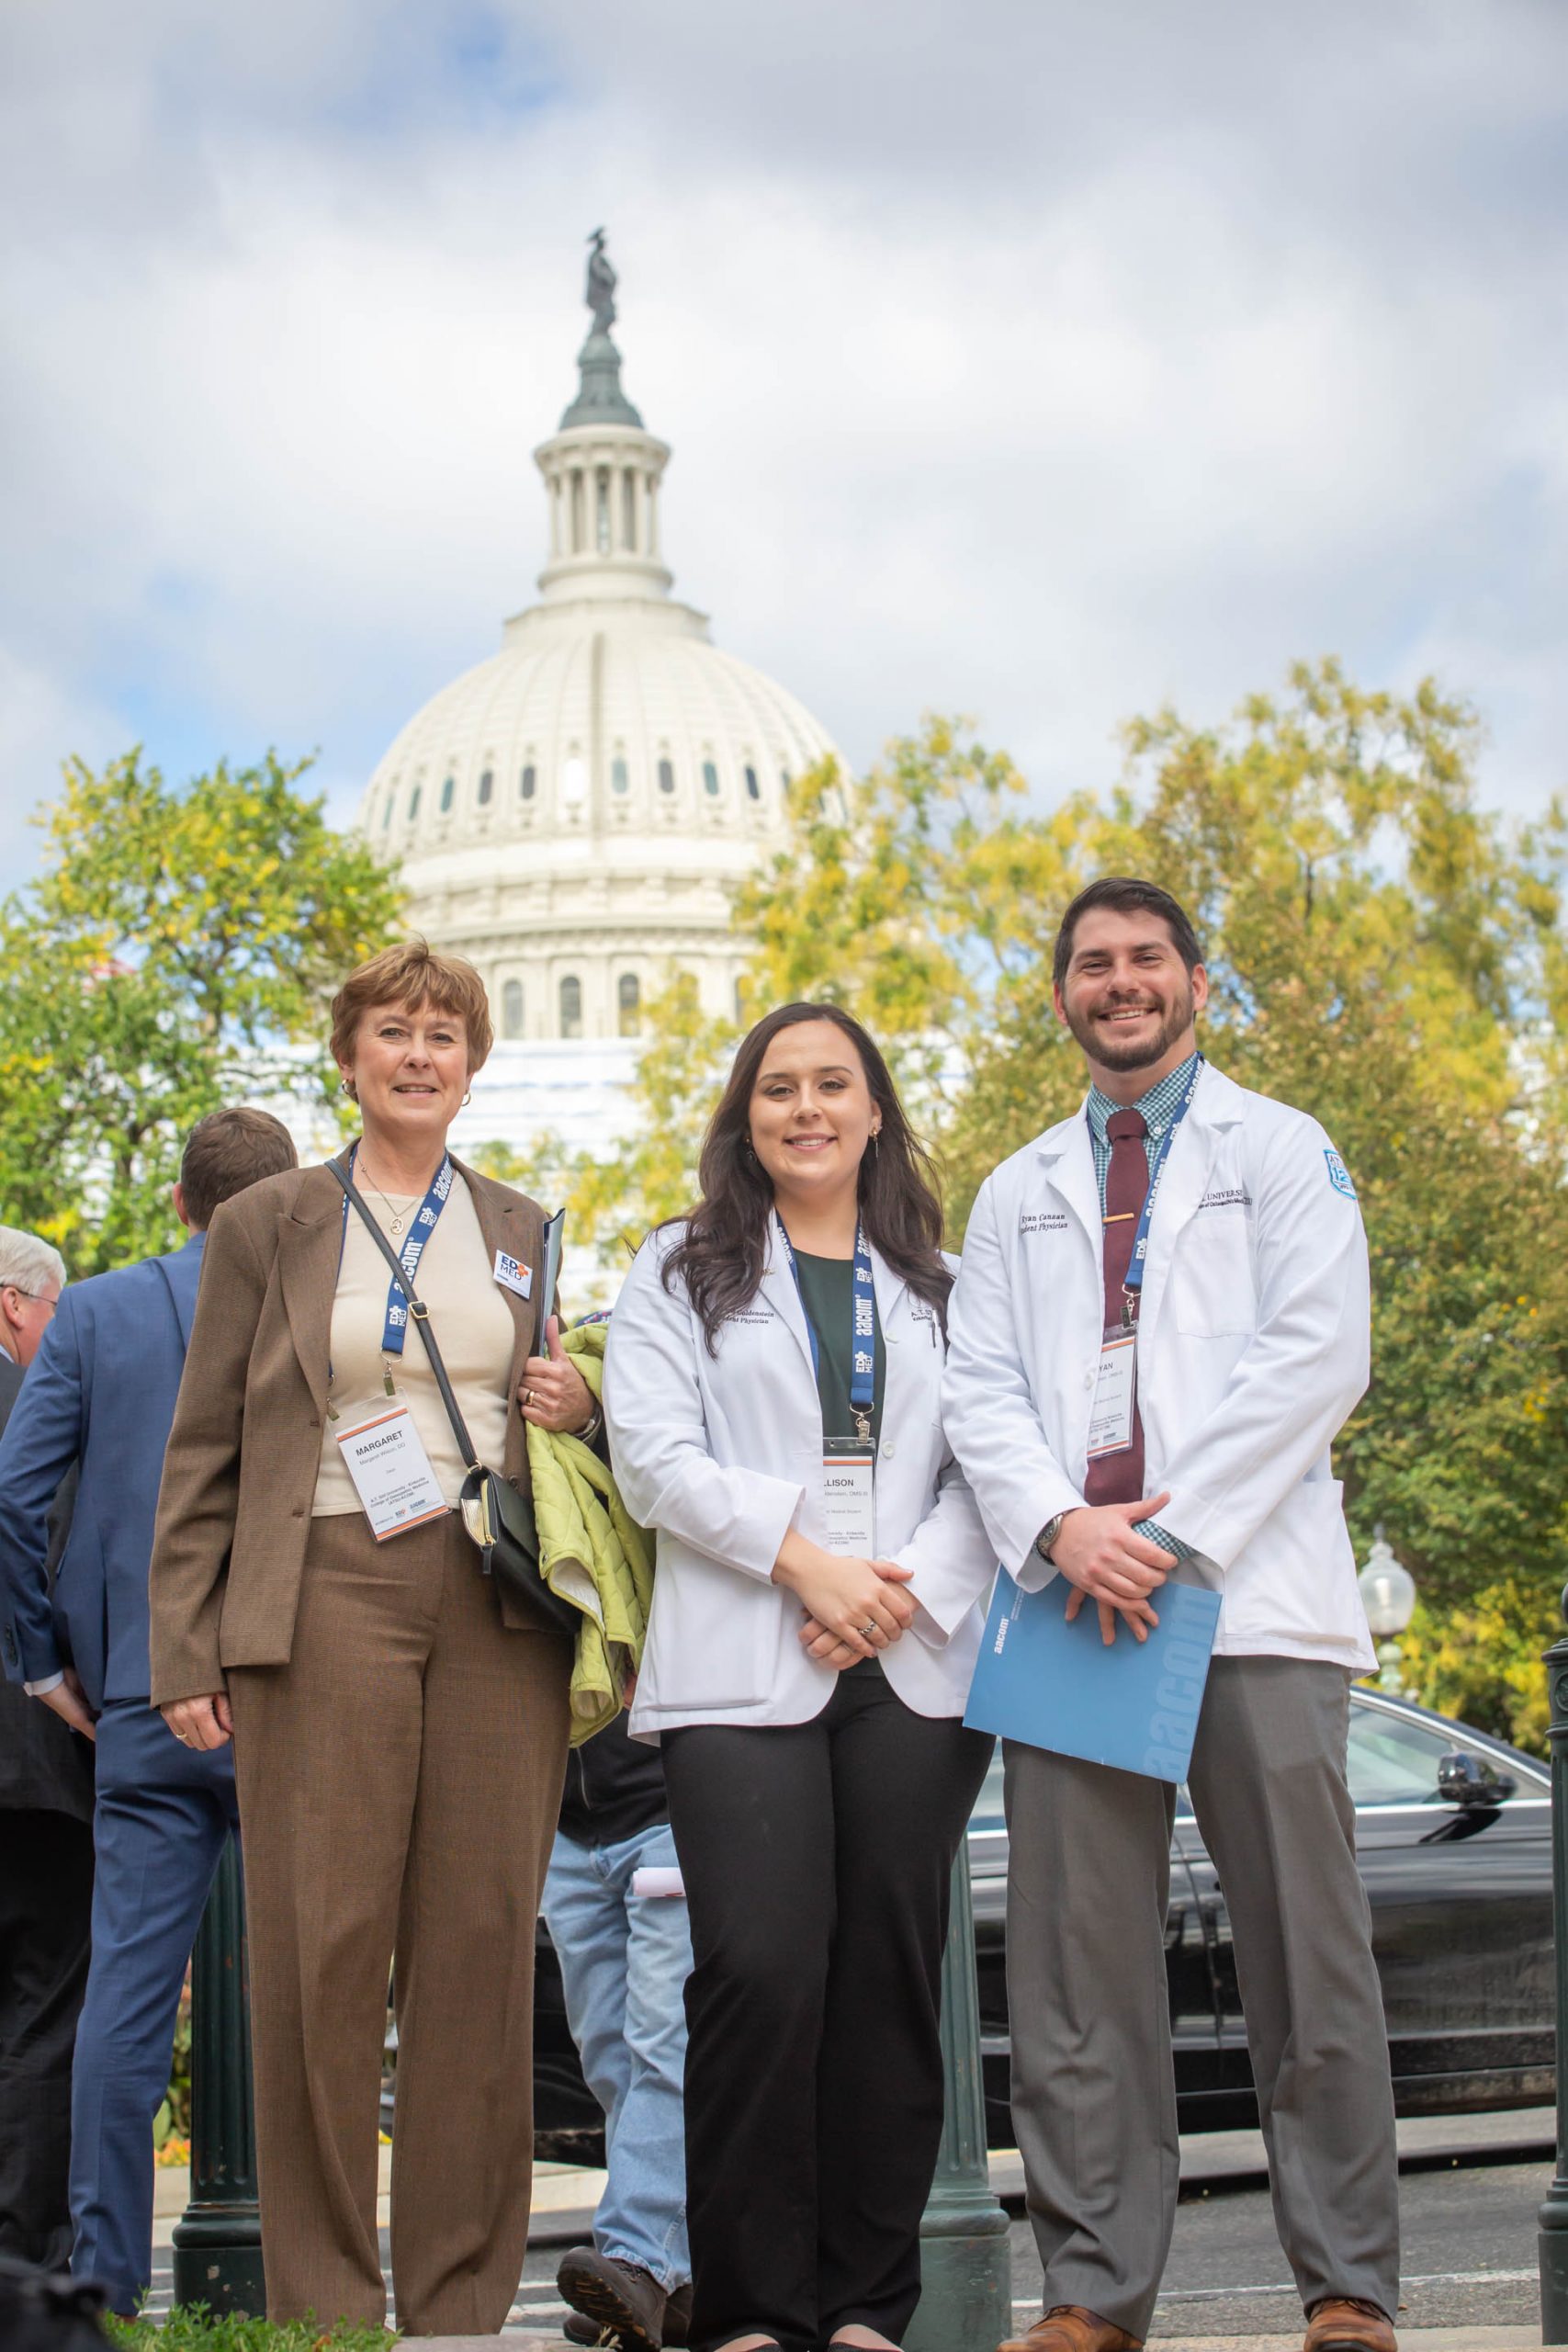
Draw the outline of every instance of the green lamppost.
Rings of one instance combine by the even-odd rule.
[[[192,2197],[173,2234],[173,2300],[176,2305],[205,2304],[215,2317],[235,2312],[262,2317],[265,2307],[255,2165],[243,1884],[237,1845],[229,1838],[201,1923],[193,1958],[192,2014]]]
[[[905,2339],[907,2352],[991,2352],[1011,2331],[1010,2218],[989,2188],[973,1920],[966,1851],[960,1849],[953,1872],[949,1932],[942,1970],[942,2018],[945,2107],[940,2156],[921,2228],[921,2301]]]
[[[1542,2345],[1568,2346],[1568,2072],[1562,2058],[1568,2048],[1568,1637],[1561,1637],[1545,1655],[1550,1708],[1556,1993],[1556,2109],[1557,2147],[1555,2175],[1538,2215]],[[1565,1590],[1561,1605],[1564,1622],[1568,1625],[1568,1594]]]

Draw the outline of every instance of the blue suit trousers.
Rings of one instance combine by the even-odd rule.
[[[239,1829],[231,1747],[205,1753],[182,1747],[145,1700],[109,1702],[97,1721],[92,1957],[75,2046],[73,2087],[70,2201],[73,2233],[71,2274],[103,2284],[114,2312],[131,2314],[150,2284],[153,2183],[152,2122],[167,2090],[177,2008],[187,1962],[226,1837]]]

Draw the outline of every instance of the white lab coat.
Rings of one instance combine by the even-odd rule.
[[[1207,1065],[1170,1148],[1153,1217],[1139,1317],[1138,1368],[1147,1493],[1171,1492],[1159,1521],[1204,1558],[1190,1572],[1223,1593],[1215,1653],[1329,1660],[1359,1672],[1375,1666],[1329,1446],[1369,1380],[1370,1297],[1366,1238],[1350,1183],[1323,1129],[1308,1114],[1248,1091]],[[944,1424],[1003,1563],[1025,1589],[1039,1589],[1054,1573],[1032,1546],[1047,1520],[1083,1502],[1088,1430],[1102,1322],[1101,1216],[1087,1114],[1081,1109],[996,1169],[976,1200],[949,1318],[951,1343],[944,1386]]]
[[[768,1261],[757,1295],[721,1327],[714,1356],[681,1281],[667,1293],[660,1271],[677,1234],[668,1227],[645,1242],[622,1288],[610,1326],[603,1393],[615,1477],[632,1517],[658,1533],[651,1623],[630,1722],[631,1736],[656,1743],[661,1733],[688,1724],[786,1724],[811,1720],[829,1701],[837,1671],[807,1657],[797,1638],[803,1613],[797,1596],[770,1579],[780,1545],[790,1528],[823,1540],[821,1418],[806,1318],[791,1271],[770,1232]],[[998,1565],[968,1487],[943,1437],[940,1415],[943,1342],[937,1317],[872,1250],[871,1259],[886,1369],[875,1487],[877,1555],[910,1568],[919,1608],[914,1624],[881,1655],[888,1681],[913,1711],[934,1717],[962,1713],[977,1649],[983,1609]]]

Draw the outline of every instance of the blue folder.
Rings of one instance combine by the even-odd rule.
[[[1058,1575],[1042,1590],[1026,1595],[1004,1571],[998,1576],[964,1719],[968,1725],[1032,1746],[1179,1784],[1187,1777],[1221,1603],[1217,1592],[1168,1581],[1152,1597],[1159,1625],[1140,1644],[1119,1619],[1114,1644],[1103,1644],[1096,1607],[1087,1600],[1073,1623],[1065,1617],[1071,1585]]]

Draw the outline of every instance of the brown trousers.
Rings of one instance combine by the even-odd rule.
[[[389,1967],[394,1959],[400,2051],[392,2168],[392,2264],[399,2323],[411,2335],[492,2333],[503,2326],[522,2273],[531,2202],[534,1929],[559,1803],[567,1745],[570,1644],[552,1634],[508,1631],[455,1513],[378,1545],[357,1513],[313,1522],[290,1663],[229,1672],[248,1907],[258,2169],[269,2318],[382,2324],[386,2308],[377,2224],[378,2109]]]

